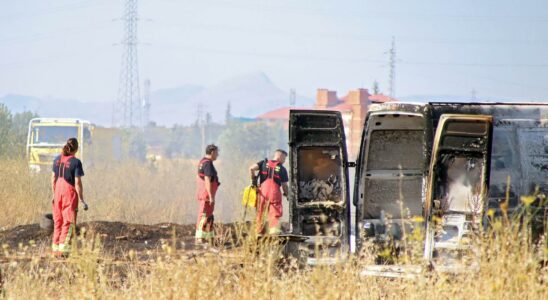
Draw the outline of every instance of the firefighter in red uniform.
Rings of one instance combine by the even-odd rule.
[[[287,171],[283,165],[288,154],[283,150],[277,149],[272,160],[266,159],[251,166],[249,170],[252,178],[252,185],[257,186],[257,179],[260,179],[259,198],[259,203],[257,213],[257,233],[261,234],[265,234],[264,217],[266,214],[268,221],[268,234],[281,234],[281,228],[279,220],[282,216],[283,211],[282,202],[282,193],[279,188],[283,189],[283,194],[287,199],[288,191],[288,175]],[[256,176],[257,170],[259,174]]]
[[[219,154],[218,147],[212,144],[206,147],[206,156],[199,161],[197,180],[197,198],[199,202],[198,220],[197,220],[195,237],[197,245],[207,240],[211,242],[214,236],[214,231],[213,231],[215,196],[218,188],[220,184],[217,173],[213,163],[217,158]]]
[[[52,241],[52,250],[55,255],[68,255],[70,252],[70,242],[75,229],[76,216],[78,207],[78,199],[84,204],[84,210],[89,209],[84,200],[81,177],[84,173],[81,161],[74,156],[78,149],[78,142],[76,138],[69,138],[62,150],[62,154],[57,157],[53,163],[52,172],[53,210],[54,231]]]

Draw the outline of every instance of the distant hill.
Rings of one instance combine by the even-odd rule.
[[[265,112],[289,105],[289,91],[285,91],[276,86],[263,72],[255,72],[231,78],[209,87],[205,87],[194,85],[182,85],[171,88],[154,90],[151,94],[151,120],[160,125],[171,126],[175,124],[187,125],[193,123],[197,117],[198,105],[200,102],[204,113],[209,112],[215,122],[224,123],[227,105],[230,101],[232,116],[246,118],[253,118]],[[14,112],[30,110],[44,117],[74,117],[87,119],[98,125],[111,126],[112,102],[80,102],[76,100],[50,98],[46,99],[22,95],[8,94],[0,97],[0,103],[4,103]],[[302,106],[312,105],[314,100],[297,95],[297,105]]]
[[[151,94],[152,107],[151,112],[151,118],[159,124],[168,125],[175,124],[190,124],[196,120],[198,107],[201,102],[204,113],[209,112],[215,122],[224,122],[227,105],[230,101],[232,115],[237,117],[252,118],[265,112],[281,107],[289,105],[289,93],[280,89],[262,72],[255,72],[231,78],[207,88],[201,88],[194,86],[184,86],[167,90],[157,91]],[[311,99],[297,96],[298,105],[307,105],[313,103]]]
[[[0,97],[0,103],[5,103],[12,113],[16,113],[24,111],[31,111],[37,113],[42,117],[55,117],[78,118],[89,120],[96,124],[107,125],[111,125],[111,116],[112,104],[101,102],[80,102],[75,100],[50,98],[43,99],[31,96],[12,94],[8,94]]]
[[[173,103],[188,99],[205,90],[205,88],[201,86],[193,85],[184,85],[172,88],[160,89],[153,91],[151,97],[159,100],[164,104],[171,102]]]
[[[0,97],[0,103],[4,104],[9,108],[12,113],[16,113],[24,111],[37,111],[40,106],[41,100],[38,98],[30,96],[14,94],[8,94]]]

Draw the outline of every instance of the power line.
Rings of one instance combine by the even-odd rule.
[[[48,39],[54,37],[58,35],[66,40],[67,35],[74,34],[80,35],[84,32],[89,31],[103,30],[107,28],[111,30],[110,24],[105,22],[106,23],[96,23],[92,26],[65,28],[53,31],[41,33],[35,33],[28,35],[14,36],[3,39],[0,39],[0,47],[11,46],[18,43],[33,42],[39,40]]]
[[[68,58],[72,58],[89,57],[89,53],[78,52],[70,51],[72,52],[63,51],[55,54],[41,57],[32,58],[24,60],[14,61],[0,64],[0,72],[14,67],[22,67],[26,65],[31,65],[46,64],[53,63],[60,60],[67,60]],[[87,50],[89,50],[96,54],[100,52],[105,52],[105,50],[110,50],[112,49],[111,45],[100,45],[93,47],[88,47]]]
[[[178,45],[156,42],[153,44],[161,45],[163,49],[177,49],[177,51],[188,51],[205,52],[241,56],[248,56],[263,57],[294,60],[310,60],[340,62],[370,64],[381,65],[386,65],[386,61],[378,59],[343,57],[317,56],[301,53],[285,53],[267,52],[226,49],[206,47],[200,47],[193,45]],[[417,61],[402,60],[398,58],[397,63],[401,65],[432,65],[450,67],[475,67],[498,68],[508,67],[523,68],[548,68],[548,64],[541,63],[537,64],[523,63],[478,63],[456,62]]]
[[[40,16],[52,14],[56,14],[61,12],[75,10],[92,6],[98,5],[103,5],[112,3],[112,1],[106,1],[102,4],[95,0],[83,0],[85,1],[72,2],[68,4],[64,5],[50,7],[33,11],[27,9],[26,7],[24,11],[0,16],[0,21],[3,21],[11,19],[19,19],[32,17],[33,18]]]
[[[407,11],[402,13],[395,13],[387,11],[365,11],[365,9],[351,7],[345,10],[344,14],[336,15],[329,9],[316,8],[308,6],[305,8],[293,6],[289,6],[285,4],[264,6],[265,5],[257,5],[257,1],[251,1],[246,4],[239,1],[201,0],[193,4],[202,5],[209,7],[212,3],[216,6],[223,6],[230,9],[244,10],[254,12],[267,12],[286,15],[290,14],[295,15],[303,15],[334,18],[343,18],[347,21],[349,17],[353,18],[362,19],[365,12],[368,19],[417,19],[421,20],[426,19],[442,19],[445,21],[456,21],[460,22],[464,21],[485,22],[516,22],[525,23],[548,22],[548,17],[541,15],[469,15],[425,13],[411,13]],[[178,0],[163,0],[164,4],[168,2],[175,4],[179,2]]]
[[[450,66],[473,67],[492,67],[496,68],[503,67],[512,67],[533,68],[543,68],[548,67],[548,64],[532,64],[522,63],[518,64],[504,63],[475,63],[453,62],[436,62],[414,61],[402,61],[401,64],[410,65],[422,65],[445,66]]]
[[[305,32],[287,31],[270,28],[262,28],[238,26],[231,24],[218,24],[189,22],[184,24],[167,22],[156,22],[155,25],[187,30],[191,28],[196,30],[237,32],[239,33],[263,35],[268,34],[286,36],[291,36],[299,38],[315,38],[358,41],[374,43],[386,43],[388,39],[382,36],[360,34],[344,32]],[[548,40],[534,39],[536,40],[484,39],[463,38],[453,39],[429,37],[398,36],[398,44],[422,44],[426,43],[439,44],[496,44],[517,46],[530,45],[543,45],[548,44]]]

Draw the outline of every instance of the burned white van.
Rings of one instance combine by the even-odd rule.
[[[432,260],[446,249],[458,248],[461,240],[482,222],[488,208],[500,212],[500,203],[508,198],[508,213],[519,207],[519,197],[523,195],[546,195],[548,188],[548,104],[454,103],[385,103],[371,105],[364,126],[360,151],[355,164],[347,161],[343,123],[339,113],[331,111],[292,111],[290,119],[290,136],[291,202],[290,211],[293,233],[309,237],[307,244],[309,260],[316,263],[319,253],[325,258],[339,253],[343,256],[349,252],[351,217],[347,167],[356,166],[353,202],[355,206],[355,234],[358,251],[366,240],[376,242],[397,241],[419,220],[425,220],[419,225],[426,229],[425,257]],[[441,226],[429,226],[434,216],[442,220]]]

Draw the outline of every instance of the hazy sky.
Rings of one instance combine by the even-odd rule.
[[[282,89],[296,88],[298,94],[314,97],[316,88],[323,87],[338,90],[340,94],[358,87],[369,88],[375,79],[379,81],[381,90],[386,91],[388,84],[388,54],[391,37],[395,35],[398,59],[396,77],[396,96],[423,94],[468,95],[476,89],[478,97],[486,96],[517,100],[548,99],[548,1],[462,0],[399,1],[287,0],[205,0],[187,1],[165,0],[141,0],[139,4],[139,39],[143,43],[139,48],[140,77],[151,79],[153,90],[186,84],[211,85],[228,78],[248,72],[263,71]],[[122,22],[114,20],[122,15],[123,0],[68,1],[42,0],[0,0],[0,94],[17,93],[42,97],[69,98],[85,101],[111,101],[116,97],[122,48],[115,44],[122,39]]]

